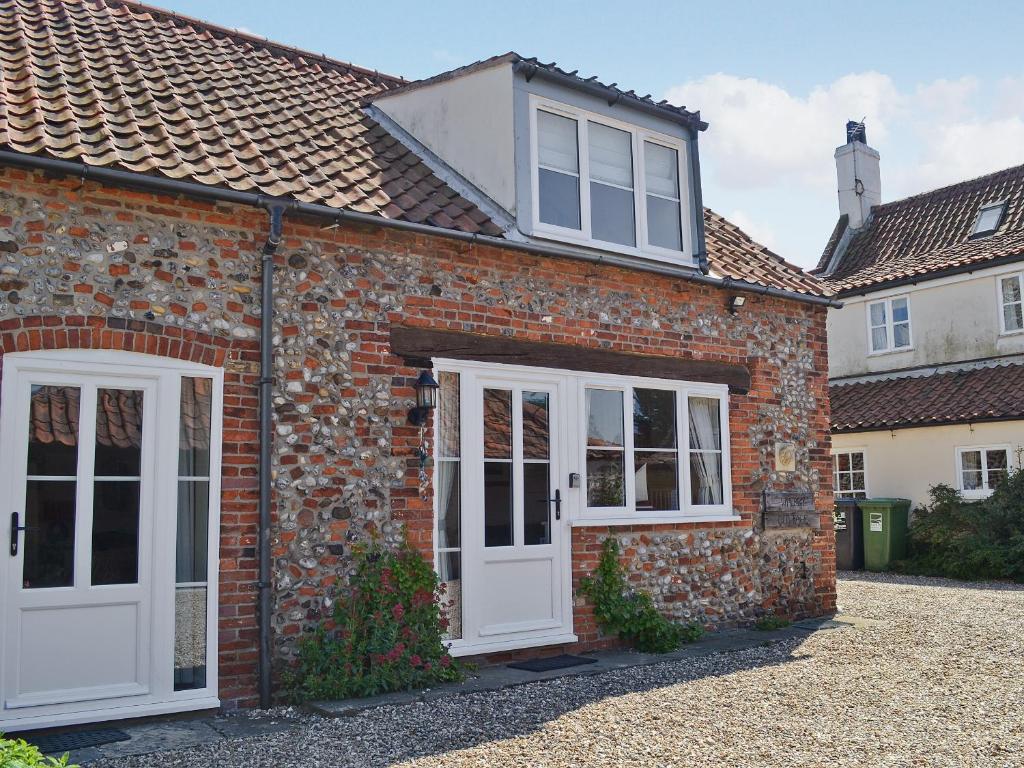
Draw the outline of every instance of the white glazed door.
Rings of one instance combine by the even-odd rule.
[[[10,482],[4,506],[6,588],[3,612],[4,652],[3,710],[9,712],[80,702],[102,702],[151,693],[152,565],[157,383],[153,378],[109,377],[53,372],[11,372],[17,377],[12,398],[5,402],[4,437]]]
[[[464,550],[467,570],[465,582],[465,643],[480,651],[541,644],[546,637],[558,642],[571,632],[571,605],[566,595],[568,587],[568,520],[564,484],[563,427],[564,380],[560,377],[504,378],[479,372],[464,376],[462,411],[465,503],[463,508]]]

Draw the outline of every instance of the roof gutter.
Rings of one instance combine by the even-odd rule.
[[[937,279],[975,272],[991,268],[1024,261],[1024,251],[1018,253],[988,260],[930,272],[923,275],[916,275],[872,284],[865,286],[838,290],[836,297],[865,296],[883,290],[910,285],[915,285]]]
[[[365,226],[389,228],[428,236],[452,239],[475,244],[537,255],[571,259],[657,274],[728,290],[734,290],[815,305],[840,308],[843,303],[832,297],[802,293],[758,284],[728,277],[719,278],[703,274],[691,268],[604,252],[508,240],[498,237],[445,229],[421,223],[389,219],[376,215],[336,209],[328,206],[250,192],[244,192],[190,182],[102,167],[91,166],[84,163],[0,150],[0,165],[34,169],[119,186],[166,194],[178,194],[190,197],[269,209],[276,207],[289,211],[342,223],[348,222]]]

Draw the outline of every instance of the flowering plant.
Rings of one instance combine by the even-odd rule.
[[[440,600],[444,588],[430,564],[406,542],[395,549],[375,542],[355,550],[355,572],[346,591],[336,603],[331,627],[322,625],[300,641],[297,664],[285,673],[286,683],[294,700],[331,699],[366,696],[393,691],[420,688],[441,682],[462,680],[462,669],[450,655],[442,640],[447,621]]]

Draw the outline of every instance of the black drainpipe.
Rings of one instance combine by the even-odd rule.
[[[271,466],[272,425],[271,404],[273,377],[273,303],[274,297],[273,274],[273,257],[281,241],[284,206],[273,205],[269,207],[270,231],[262,250],[259,401],[259,498],[258,502],[259,522],[258,561],[259,683],[260,707],[264,709],[271,707],[271,588],[272,584],[271,565],[271,501],[272,497]]]

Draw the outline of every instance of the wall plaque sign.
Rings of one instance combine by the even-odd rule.
[[[762,527],[766,529],[801,528],[811,528],[816,530],[820,528],[820,515],[815,509],[813,492],[794,489],[793,491],[764,491],[762,499]]]

